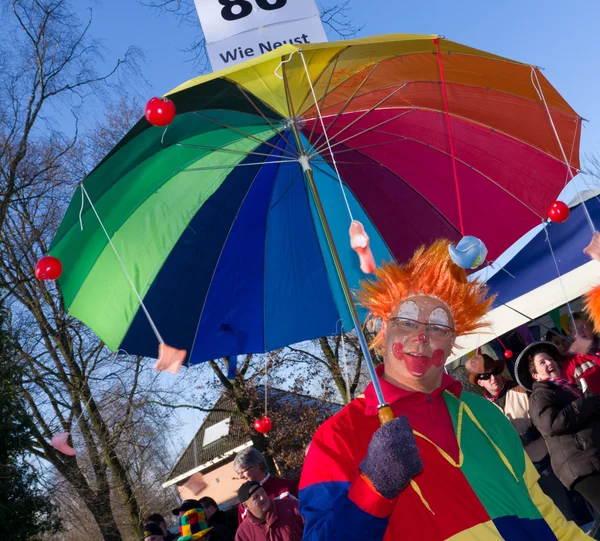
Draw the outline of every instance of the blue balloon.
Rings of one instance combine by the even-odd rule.
[[[480,266],[484,262],[488,252],[484,243],[478,238],[471,236],[464,236],[459,242],[456,247],[449,245],[449,254],[454,263],[458,266],[464,269],[474,269]]]

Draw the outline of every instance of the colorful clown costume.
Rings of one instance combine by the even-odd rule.
[[[300,487],[300,509],[306,520],[304,537],[306,541],[378,540],[389,541],[497,541],[561,541],[590,539],[574,523],[566,521],[537,483],[538,474],[524,451],[518,435],[498,408],[481,397],[462,391],[461,384],[444,374],[441,386],[430,394],[405,390],[382,379],[383,366],[378,366],[378,373],[383,391],[396,416],[405,415],[413,428],[424,469],[395,499],[389,500],[380,495],[359,469],[373,435],[380,425],[377,415],[377,400],[371,383],[363,394],[320,427],[311,444],[303,470]]]

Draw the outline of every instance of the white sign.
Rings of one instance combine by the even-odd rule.
[[[284,44],[293,44],[300,45],[304,43],[328,41],[314,0],[194,0],[206,40],[207,50],[214,71],[225,68],[268,52]]]

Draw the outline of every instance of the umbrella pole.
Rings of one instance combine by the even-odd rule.
[[[307,156],[301,156],[300,163],[302,167],[324,231],[330,253],[333,259],[337,274],[346,300],[365,360],[369,373],[378,401],[378,416],[381,424],[391,421],[394,417],[390,406],[386,403],[370,353],[369,349],[347,281],[333,239],[317,189],[309,162]]]

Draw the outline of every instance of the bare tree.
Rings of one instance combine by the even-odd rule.
[[[146,489],[153,484],[149,472],[140,472],[139,462],[148,458],[150,446],[157,442],[140,431],[148,414],[157,415],[147,403],[156,377],[139,357],[115,358],[89,330],[68,315],[56,286],[36,281],[32,272],[39,257],[48,252],[48,245],[75,186],[97,155],[86,154],[78,129],[82,106],[98,99],[100,91],[110,93],[120,74],[135,72],[136,50],[129,51],[103,74],[95,68],[103,63],[101,47],[88,36],[91,20],[81,25],[65,0],[15,0],[3,2],[2,69],[0,75],[0,288],[10,311],[8,331],[15,348],[19,374],[15,384],[28,409],[32,426],[30,452],[51,465],[67,481],[95,520],[104,540],[122,539],[111,503],[117,497],[130,528],[139,536]],[[109,120],[109,131],[96,131],[95,150],[100,154],[116,142],[107,135],[121,136],[132,116],[122,116],[120,126]],[[55,432],[70,432],[78,457],[65,456],[49,444]],[[65,116],[66,111],[72,112],[73,133],[69,138],[59,128],[53,114]]]
[[[202,73],[210,70],[210,63],[207,55],[205,38],[201,30],[195,5],[193,0],[137,0],[143,5],[151,9],[158,14],[165,14],[173,16],[178,20],[179,24],[189,25],[198,29],[196,39],[183,51],[189,54],[193,66]],[[346,39],[356,36],[365,25],[356,24],[350,16],[351,6],[351,0],[342,0],[334,3],[328,2],[320,5],[320,13],[321,19],[326,29],[339,39]]]

